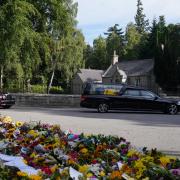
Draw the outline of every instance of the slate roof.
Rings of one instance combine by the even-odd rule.
[[[154,60],[152,59],[146,59],[142,60],[129,60],[121,61],[115,64],[110,66],[103,75],[103,77],[112,77],[117,69],[117,67],[121,70],[123,70],[126,74],[128,76],[137,76],[144,75],[148,74],[152,69],[153,71],[154,64]]]
[[[83,82],[87,82],[98,81],[102,81],[102,75],[104,72],[105,71],[101,70],[87,69],[82,69],[78,70],[80,71],[78,74],[80,78]]]

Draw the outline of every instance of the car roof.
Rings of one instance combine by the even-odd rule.
[[[85,84],[98,85],[96,84],[101,85],[113,85],[122,86],[122,90],[128,89],[141,90],[150,91],[148,89],[141,87],[137,86],[129,85],[122,83],[117,83],[119,84],[115,83],[105,83],[93,82],[89,82]]]

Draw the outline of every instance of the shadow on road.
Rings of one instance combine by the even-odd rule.
[[[11,109],[7,111],[18,111],[23,113],[24,112],[40,112],[44,114],[53,115],[65,116],[72,117],[87,118],[91,118],[100,119],[105,121],[111,119],[120,121],[124,120],[132,122],[137,125],[150,126],[172,127],[180,127],[180,114],[174,115],[169,115],[161,113],[148,112],[144,112],[124,111],[111,111],[107,113],[98,113],[96,110],[83,108],[49,108],[29,107],[18,107],[16,106]],[[3,110],[1,111],[5,111],[7,110]]]

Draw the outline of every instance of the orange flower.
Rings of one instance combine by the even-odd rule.
[[[103,150],[103,146],[101,145],[99,145],[96,147],[96,151],[102,151]]]
[[[120,171],[113,171],[110,176],[110,178],[111,180],[116,179],[122,179],[122,173],[121,175]]]
[[[52,173],[54,173],[58,168],[57,164],[56,166],[55,164],[54,166],[50,168]]]
[[[31,175],[28,177],[32,180],[42,180],[42,177],[41,177],[37,175]]]
[[[28,174],[24,172],[20,171],[19,172],[18,170],[17,175],[21,177],[25,177],[29,175]]]
[[[71,159],[69,159],[68,162],[69,165],[73,165],[76,164],[75,161],[74,161]]]

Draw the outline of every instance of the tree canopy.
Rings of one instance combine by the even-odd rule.
[[[50,87],[53,82],[55,71],[62,71],[63,76],[59,77],[64,81],[69,81],[76,69],[84,65],[83,60],[84,38],[81,32],[76,27],[77,3],[74,3],[73,0],[47,0],[43,1],[31,0],[5,0],[0,3],[0,50],[2,53],[0,54],[1,68],[1,89],[4,84],[7,89],[10,84],[19,85],[19,89],[21,85],[26,86],[29,81],[33,81],[38,76],[43,76],[46,83]],[[9,76],[12,72],[14,76]]]

